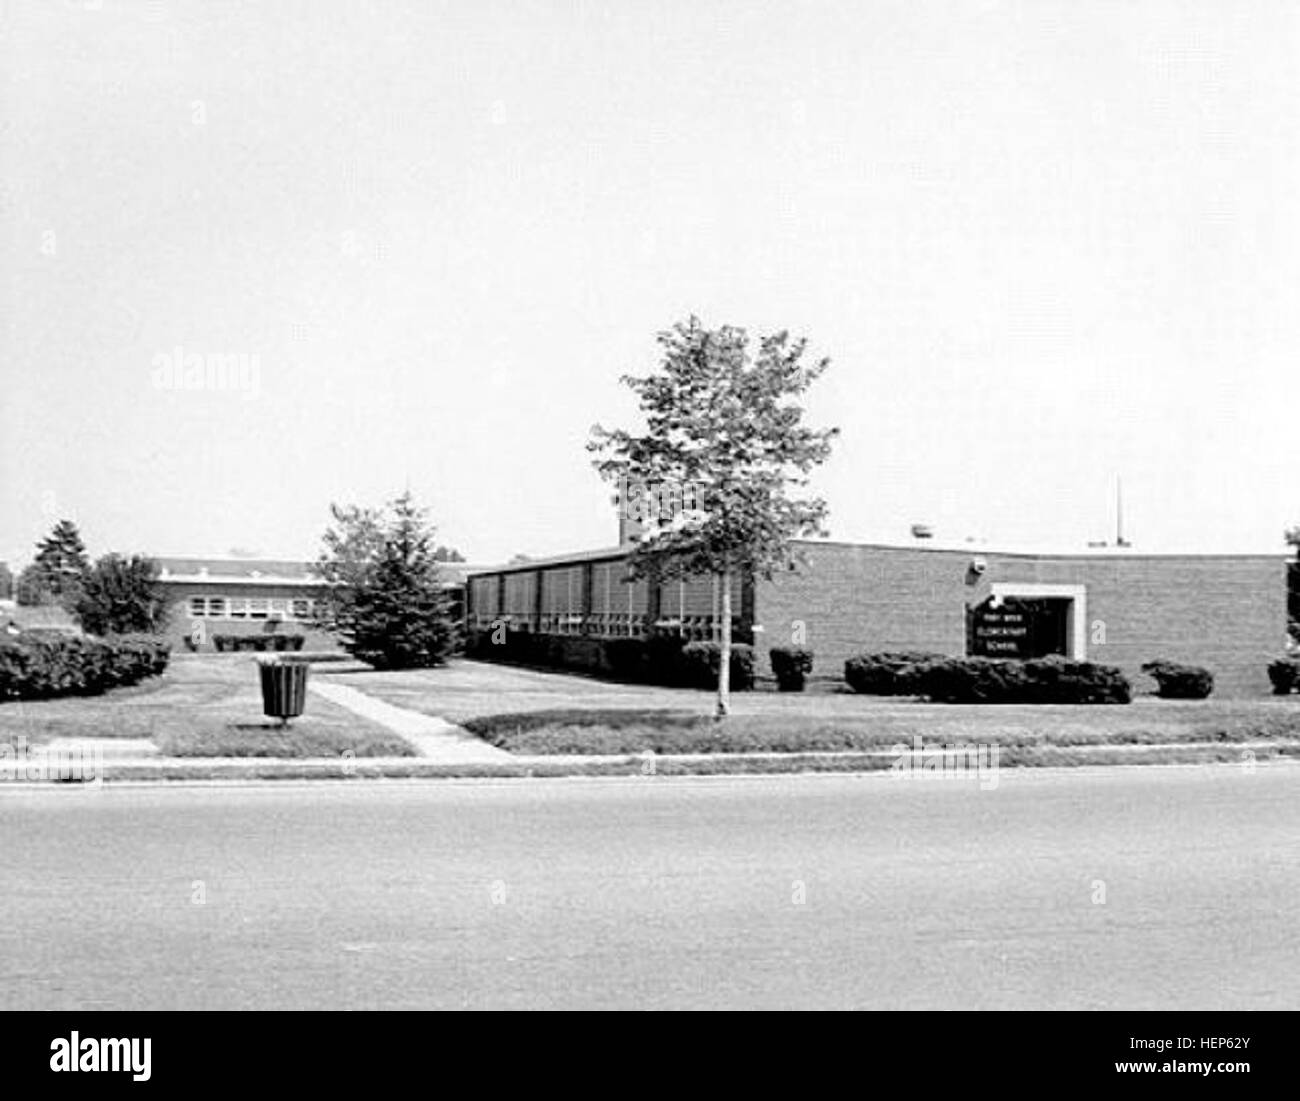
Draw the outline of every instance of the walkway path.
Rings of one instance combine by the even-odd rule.
[[[329,681],[309,679],[309,689],[334,703],[383,726],[411,742],[423,757],[447,763],[492,763],[516,759],[510,753],[494,747],[443,719],[388,704],[347,686]]]

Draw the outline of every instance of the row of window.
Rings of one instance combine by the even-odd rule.
[[[267,619],[296,620],[308,621],[313,617],[314,602],[304,598],[237,598],[193,596],[188,599],[188,613],[191,618],[244,619],[263,620]]]

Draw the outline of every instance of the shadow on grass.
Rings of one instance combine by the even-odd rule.
[[[562,708],[481,716],[464,721],[461,725],[468,731],[487,740],[504,735],[519,735],[536,730],[554,727],[597,727],[606,730],[625,730],[630,728],[651,727],[663,730],[691,730],[712,724],[712,717],[697,711],[641,708],[625,709],[592,709]]]

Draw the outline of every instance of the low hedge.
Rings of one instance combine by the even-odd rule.
[[[802,691],[813,667],[814,655],[812,650],[793,646],[772,647],[769,652],[769,658],[772,670],[780,691]]]
[[[274,634],[242,635],[214,634],[212,637],[213,645],[218,652],[227,652],[252,651],[256,652],[277,651],[301,651],[305,641],[304,635]]]
[[[1275,695],[1287,695],[1300,687],[1300,659],[1294,658],[1280,658],[1270,663],[1267,672]]]
[[[949,660],[947,656],[933,652],[913,651],[888,651],[860,655],[849,659],[845,665],[844,679],[851,689],[857,693],[892,696],[924,694],[924,676],[927,669],[934,664]]]
[[[507,628],[503,631],[499,628],[472,629],[466,641],[466,653],[472,657],[586,672],[635,683],[708,688],[715,686],[721,654],[717,642],[689,642],[673,632],[657,632],[643,638],[604,638],[556,635]],[[732,647],[731,686],[741,692],[753,687],[754,659],[752,646],[736,642]]]
[[[1141,667],[1142,671],[1153,677],[1157,683],[1157,693],[1161,698],[1178,699],[1205,699],[1213,692],[1214,675],[1206,668],[1161,659],[1145,663]]]
[[[922,675],[922,693],[937,703],[1128,704],[1132,698],[1132,686],[1119,668],[1095,663],[1050,657],[1031,660],[1010,660],[983,658],[952,658],[928,665]]]
[[[55,631],[30,630],[13,637],[0,638],[0,700],[42,699],[73,695],[96,695],[113,688],[134,684],[165,671],[170,655],[170,644],[154,636],[128,635],[100,638]]]

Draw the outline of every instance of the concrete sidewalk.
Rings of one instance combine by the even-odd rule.
[[[494,763],[512,760],[511,754],[489,744],[441,718],[394,706],[347,686],[330,681],[310,680],[309,690],[357,715],[383,726],[413,744],[423,758],[450,764]]]

